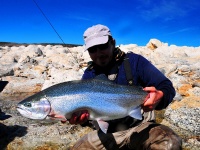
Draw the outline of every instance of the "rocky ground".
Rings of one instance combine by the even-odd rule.
[[[7,149],[11,150],[18,149],[33,149],[37,150],[46,149],[69,149],[77,139],[91,130],[91,129],[78,126],[73,126],[69,124],[55,123],[54,124],[40,123],[22,117],[16,110],[16,103],[26,97],[50,86],[56,83],[73,80],[80,79],[84,69],[90,59],[86,51],[85,53],[82,46],[68,47],[64,45],[44,45],[40,44],[32,45],[15,44],[13,45],[0,45],[0,80],[10,82],[0,94],[0,107],[2,111],[0,113],[0,149]],[[164,74],[172,81],[177,93],[172,104],[165,110],[157,113],[157,122],[167,125],[174,129],[183,139],[183,148],[195,150],[199,148],[200,144],[200,119],[199,115],[200,109],[200,61],[200,47],[180,47],[164,43],[152,38],[146,46],[138,46],[134,44],[120,46],[123,51],[131,51],[142,55],[150,61]]]

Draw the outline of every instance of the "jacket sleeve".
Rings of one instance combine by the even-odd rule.
[[[171,81],[161,72],[145,58],[143,56],[139,55],[138,54],[138,59],[136,65],[137,78],[140,82],[141,80],[141,85],[144,87],[150,86],[154,86],[157,90],[161,90],[162,91],[164,95],[160,102],[155,109],[158,110],[166,108],[172,101],[175,95],[175,90],[173,86]]]
[[[82,76],[82,80],[94,78],[95,76],[94,70],[92,68],[91,70],[87,68],[84,72],[84,74]]]

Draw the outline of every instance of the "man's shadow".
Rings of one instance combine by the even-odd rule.
[[[15,125],[11,126],[7,126],[0,122],[0,150],[2,150],[7,149],[7,145],[11,142],[17,137],[21,137],[27,134],[27,127],[23,126]],[[1,108],[0,110],[0,121],[2,121],[7,119],[11,117],[12,117],[12,116],[5,113],[1,111]],[[8,83],[8,81],[0,81],[0,93],[3,90]]]
[[[8,81],[0,81],[0,92],[3,90],[8,83]]]
[[[27,134],[27,127],[23,126],[16,125],[8,126],[3,124],[3,121],[13,116],[10,116],[12,115],[6,114],[7,113],[1,111],[1,107],[0,109],[0,150],[3,150],[7,149],[8,144],[13,141],[16,137],[21,137]]]
[[[23,126],[16,125],[12,126],[7,126],[1,123],[0,124],[0,149],[2,150],[7,149],[7,145],[11,142],[17,137],[21,137],[27,134],[27,127]]]

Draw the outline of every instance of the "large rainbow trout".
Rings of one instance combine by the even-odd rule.
[[[97,121],[100,128],[106,134],[109,124],[105,121],[112,120],[122,118],[126,116],[130,116],[137,119],[142,119],[141,110],[140,106],[143,102],[146,96],[147,96],[147,92],[143,91],[142,87],[135,86],[131,86],[119,85],[114,83],[107,79],[106,75],[100,75],[93,79],[72,81],[60,83],[52,86],[27,98],[19,103],[18,104],[17,109],[22,116],[32,119],[43,120],[45,119],[66,121],[66,120],[71,118],[72,114],[80,110],[88,110],[90,115],[89,118],[91,120]]]

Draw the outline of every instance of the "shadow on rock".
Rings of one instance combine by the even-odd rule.
[[[11,142],[17,137],[21,137],[27,134],[27,127],[23,126],[16,125],[12,126],[7,126],[1,123],[0,124],[0,148],[1,150],[6,149],[7,145]]]
[[[9,115],[8,115],[1,111],[1,108],[0,111],[0,120],[5,120],[13,116]]]

